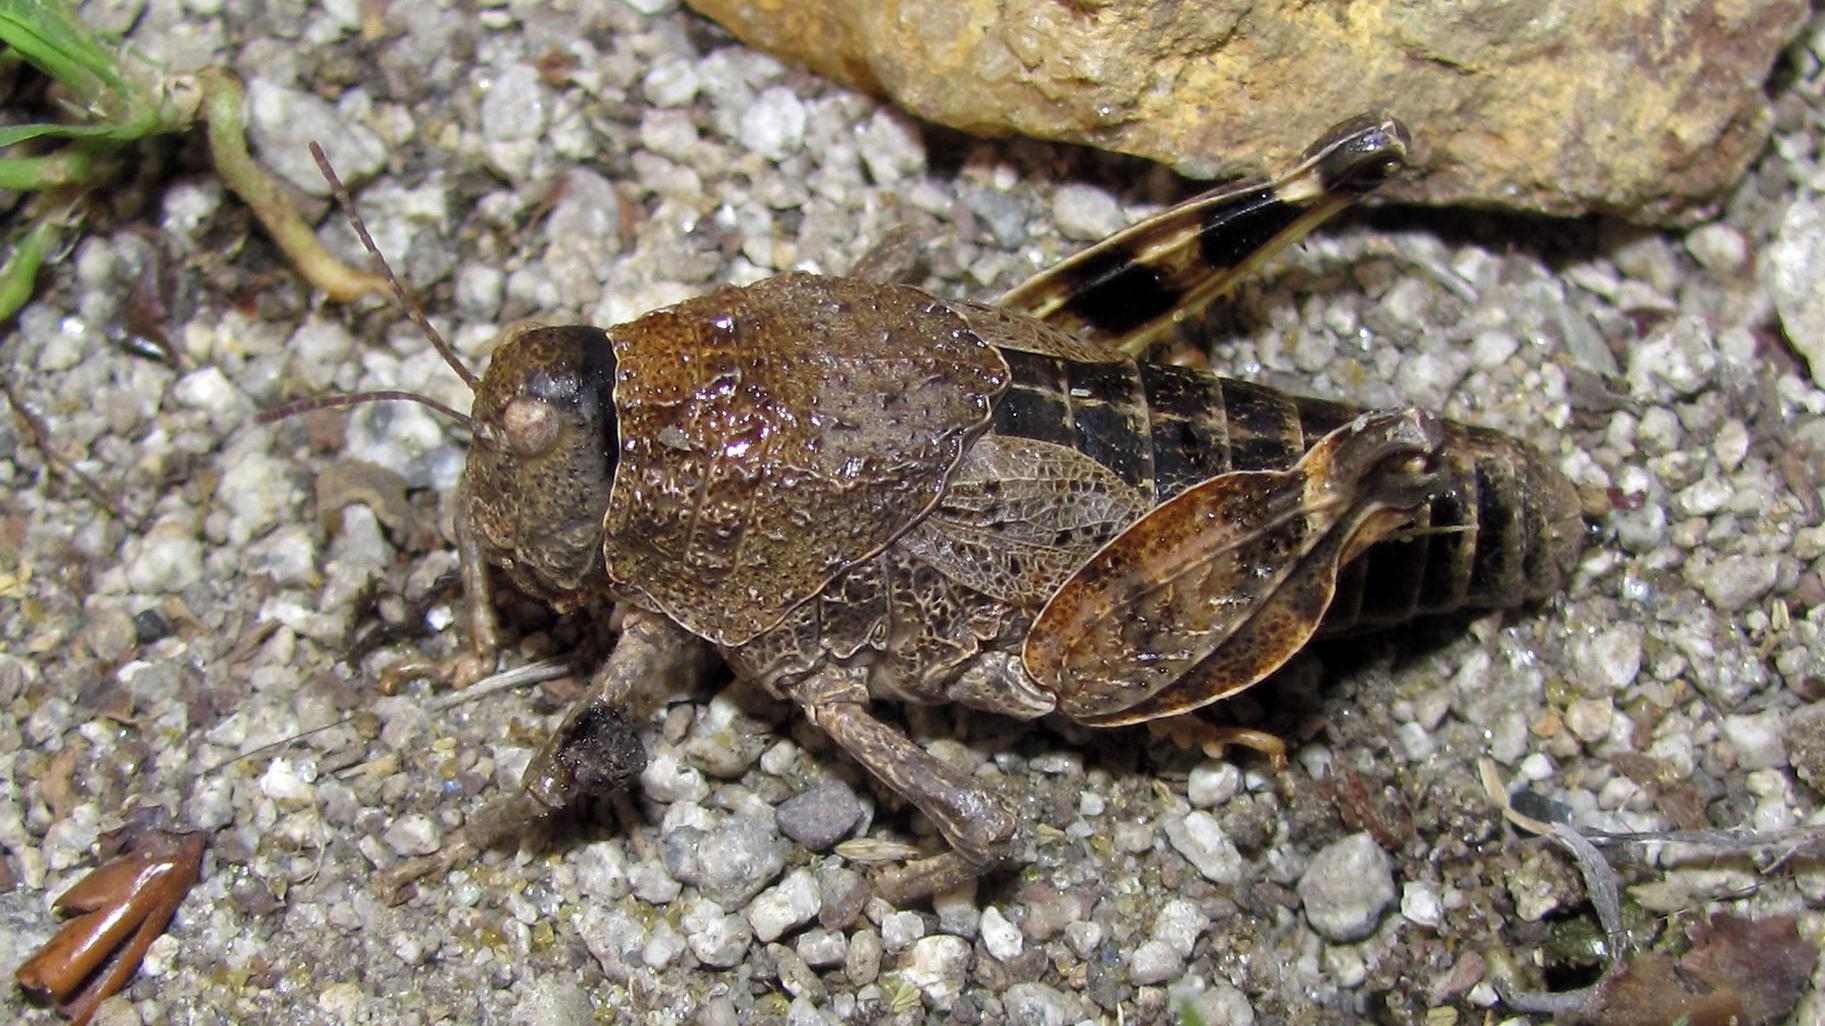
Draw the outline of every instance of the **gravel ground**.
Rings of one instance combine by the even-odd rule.
[[[94,840],[138,806],[212,835],[203,878],[106,1022],[1166,1023],[1188,1002],[1211,1024],[1501,1021],[1487,968],[1507,958],[1563,988],[1592,978],[1576,950],[1595,922],[1570,859],[1504,825],[1478,784],[1477,760],[1563,806],[1584,830],[1817,826],[1825,767],[1825,530],[1818,526],[1825,397],[1777,329],[1825,337],[1814,281],[1825,258],[1823,21],[1782,72],[1777,140],[1715,221],[1680,236],[1608,224],[1385,208],[1348,218],[1245,290],[1177,355],[1281,387],[1373,404],[1415,403],[1523,435],[1553,454],[1605,515],[1568,595],[1538,610],[1432,625],[1321,649],[1231,707],[1297,739],[1291,767],[1208,761],[1142,735],[907,709],[911,732],[996,783],[1042,828],[1033,864],[912,911],[851,904],[860,868],[830,852],[846,836],[917,840],[927,829],[787,709],[725,679],[666,696],[650,722],[652,762],[636,800],[486,857],[390,908],[372,890],[376,869],[436,847],[477,801],[512,781],[577,684],[570,678],[443,708],[423,685],[382,696],[377,671],[392,660],[453,650],[448,510],[465,449],[460,430],[411,404],[257,426],[255,410],[329,389],[411,388],[466,407],[464,388],[390,306],[322,306],[205,171],[196,141],[150,151],[107,222],[52,270],[0,350],[2,366],[66,451],[146,520],[133,530],[46,462],[11,417],[0,420],[0,948],[10,965],[53,930],[50,900],[90,867]],[[934,238],[930,288],[985,296],[1185,191],[1185,183],[1133,161],[1028,141],[979,142],[937,131],[745,49],[668,0],[496,3],[472,10],[390,0],[384,40],[362,42],[357,5],[150,0],[132,38],[178,67],[222,61],[248,80],[259,154],[304,190],[322,193],[303,143],[325,141],[381,242],[474,367],[499,324],[528,316],[609,324],[700,291],[797,267],[840,271],[889,227],[906,223]],[[1644,932],[1678,933],[1713,909],[1798,916],[1803,937],[1825,936],[1825,873],[1804,859],[1765,872],[1747,858],[1665,847],[1617,863]],[[600,616],[562,621],[507,603],[517,660],[577,652],[584,673],[601,649]],[[176,367],[127,344],[134,292],[161,296]],[[348,663],[352,634],[379,622],[401,635]],[[234,762],[261,744],[334,721],[302,742]],[[339,218],[324,216],[324,236],[351,252]],[[1825,1002],[1808,993],[1799,1020],[1825,1020]],[[353,459],[391,472],[350,476]]]

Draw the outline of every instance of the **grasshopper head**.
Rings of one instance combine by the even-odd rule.
[[[572,608],[604,586],[601,534],[615,469],[618,435],[613,399],[616,363],[605,332],[593,327],[517,325],[508,329],[476,391],[472,412],[474,440],[465,468],[463,504],[468,525],[487,562],[501,568],[520,589],[561,609]]]

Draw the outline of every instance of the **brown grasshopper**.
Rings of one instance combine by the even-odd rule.
[[[1084,725],[1113,726],[1176,718],[1194,740],[1277,746],[1275,739],[1218,731],[1184,715],[1260,682],[1320,633],[1465,607],[1508,607],[1560,590],[1582,544],[1579,503],[1564,476],[1524,442],[1408,409],[1366,411],[1133,357],[1145,345],[1314,225],[1376,188],[1402,167],[1408,138],[1397,120],[1370,114],[1334,127],[1285,175],[1215,189],[1109,238],[987,304],[942,299],[903,284],[795,273],[716,291],[612,328],[521,326],[508,330],[479,380],[433,339],[476,392],[457,528],[468,601],[470,673],[495,661],[490,569],[561,611],[608,594],[626,609],[624,631],[588,691],[528,767],[521,793],[486,806],[442,855],[395,870],[393,882],[448,864],[538,814],[630,783],[645,755],[622,710],[635,688],[718,654],[738,674],[795,703],[844,750],[935,822],[953,852],[904,871],[891,890],[903,896],[952,883],[1011,857],[1022,825],[984,786],[873,717],[872,701],[948,702],[1028,720],[1057,711]]]

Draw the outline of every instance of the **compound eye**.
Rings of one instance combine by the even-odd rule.
[[[560,427],[558,414],[546,400],[522,396],[511,401],[505,409],[502,422],[506,445],[521,457],[535,457],[550,451],[557,443]]]

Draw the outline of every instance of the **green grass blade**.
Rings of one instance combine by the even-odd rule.
[[[116,69],[113,50],[103,44],[99,36],[79,20],[64,0],[0,0],[0,39],[45,74],[60,81],[77,94],[83,104],[91,106],[106,102],[110,96],[128,98],[137,91]]]
[[[110,122],[98,124],[64,125],[45,123],[33,123],[0,127],[0,149],[38,138],[92,138],[128,140],[140,134],[122,134],[131,131],[132,127]]]
[[[38,221],[19,243],[0,269],[0,324],[7,322],[30,298],[34,290],[35,279],[51,240],[54,226],[48,217]]]

